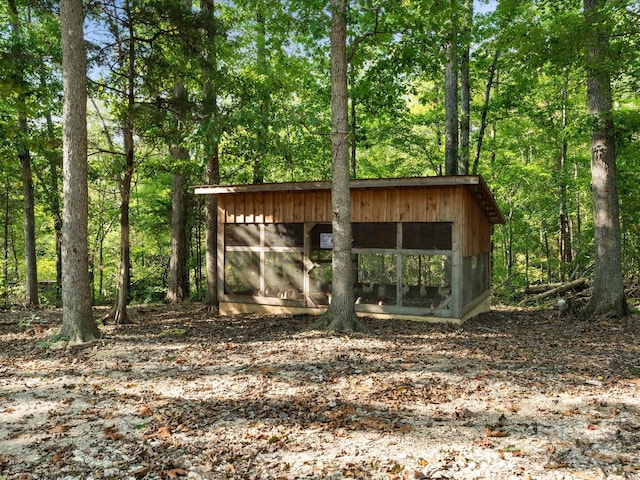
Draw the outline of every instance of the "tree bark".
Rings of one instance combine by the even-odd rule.
[[[169,287],[166,297],[167,303],[179,303],[189,298],[189,278],[187,266],[188,255],[187,234],[187,179],[180,171],[184,169],[189,159],[189,151],[183,146],[184,140],[183,136],[184,130],[183,126],[187,115],[188,92],[184,84],[178,83],[173,87],[173,98],[176,105],[175,123],[176,127],[175,145],[171,148],[171,153],[179,171],[173,174],[172,185],[172,208],[171,251],[169,277]],[[183,0],[184,10],[191,10],[192,4],[191,0]]]
[[[263,80],[258,95],[258,112],[259,116],[257,128],[256,145],[254,154],[253,171],[253,184],[264,184],[264,161],[269,129],[268,124],[269,120],[271,88]],[[263,11],[262,12],[263,4],[257,4],[256,21],[257,26],[256,39],[257,70],[259,75],[265,79],[268,75],[268,64],[266,44],[266,23]]]
[[[127,84],[127,110],[123,128],[123,141],[125,153],[125,165],[120,187],[121,204],[120,209],[120,259],[116,297],[114,306],[108,317],[112,319],[116,324],[128,324],[133,323],[128,316],[127,309],[131,279],[130,262],[130,229],[129,210],[132,180],[134,171],[134,126],[133,121],[135,102],[135,66],[134,27],[131,15],[131,4],[126,0],[125,7],[128,18],[129,39],[126,59],[128,68],[126,80]]]
[[[462,46],[463,50],[460,68],[460,102],[461,106],[460,125],[460,174],[465,175],[469,174],[470,160],[470,111],[471,107],[470,62],[471,36],[473,17],[473,2],[470,0],[465,0],[464,5],[464,25],[462,31]]]
[[[83,30],[82,0],[61,0],[60,7],[62,40],[64,104],[63,121],[63,198],[62,279],[63,319],[61,334],[73,343],[91,341],[101,336],[92,313],[88,264],[87,234],[88,222],[87,144],[86,107],[87,96],[86,79],[86,57]]]
[[[444,46],[444,50],[446,62],[445,67],[445,175],[457,175],[459,171],[458,164],[459,146],[458,102],[457,47],[457,38],[458,34],[456,14],[457,16],[457,0],[451,0],[452,11],[448,37]]]
[[[216,86],[217,66],[217,60],[215,52],[216,35],[215,16],[215,5],[213,0],[201,0],[201,9],[207,20],[207,35],[208,43],[205,53],[210,63],[203,73],[205,80],[203,88],[204,103],[209,122],[214,122],[213,135],[205,139],[204,149],[207,160],[205,173],[207,185],[215,185],[220,183],[219,160],[219,114],[217,106],[217,90]],[[217,238],[218,234],[217,211],[217,197],[208,194],[205,198],[205,259],[206,279],[205,306],[212,312],[218,312],[218,300]]]
[[[188,287],[187,256],[187,240],[186,236],[187,218],[187,209],[186,176],[176,173],[173,174],[172,189],[172,224],[171,247],[169,286],[166,298],[168,303],[178,303],[187,299],[189,294]],[[188,158],[188,152],[181,148],[179,152],[173,152],[174,158],[182,157],[186,154]]]
[[[336,331],[362,331],[366,329],[355,314],[353,286],[354,278],[352,255],[351,200],[349,178],[349,141],[347,68],[346,45],[346,0],[331,0],[331,104],[332,126],[331,134],[332,148],[332,217],[333,239],[332,269],[333,273],[331,302],[327,310],[319,319],[317,326]]]
[[[476,173],[477,175],[484,137],[487,126],[487,120],[491,96],[491,92],[498,63],[501,53],[499,49],[495,54],[489,70],[489,77],[486,84],[484,101],[481,113],[481,119],[480,126],[473,165],[471,172],[474,176]]]
[[[19,89],[16,101],[16,107],[18,119],[17,153],[21,169],[23,189],[24,239],[26,270],[26,305],[35,308],[39,307],[35,226],[35,217],[33,179],[31,164],[31,155],[29,145],[29,131],[27,114],[26,95],[27,88],[25,78],[25,67],[23,61],[24,52],[22,46],[21,29],[18,11],[14,0],[9,0],[9,8],[11,12],[12,54],[15,65],[15,79]]]
[[[595,274],[591,296],[586,309],[586,314],[597,315],[602,314],[624,316],[630,314],[624,291],[623,281],[619,210],[617,187],[615,138],[615,128],[612,114],[611,65],[609,48],[610,26],[604,8],[607,4],[607,0],[584,0],[584,15],[590,35],[587,41],[587,95],[589,112],[592,118],[591,143],[591,162],[595,247]]]

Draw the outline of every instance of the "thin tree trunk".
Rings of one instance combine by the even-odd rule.
[[[36,248],[35,227],[35,217],[33,179],[32,175],[30,151],[26,145],[26,139],[28,135],[27,121],[25,117],[20,117],[19,122],[20,137],[23,137],[22,145],[18,154],[20,160],[22,175],[24,203],[23,205],[24,215],[24,228],[26,271],[26,304],[31,307],[39,307]]]
[[[125,154],[125,166],[120,186],[121,203],[120,208],[120,261],[115,304],[109,316],[117,324],[126,324],[133,323],[128,316],[127,309],[131,279],[130,250],[130,229],[129,210],[132,178],[134,171],[134,128],[133,119],[135,103],[134,87],[135,83],[135,67],[134,26],[131,17],[131,4],[127,0],[124,5],[128,15],[129,40],[125,58],[128,66],[127,79],[127,117],[124,123],[123,132],[123,139]]]
[[[457,0],[451,0],[451,20],[449,23],[449,35],[445,44],[444,49],[446,62],[445,67],[445,175],[457,175],[459,171],[458,165],[459,145],[458,102],[458,83],[457,38],[458,34],[457,23]]]
[[[485,94],[483,106],[481,112],[481,119],[473,166],[471,171],[474,175],[478,173],[479,162],[481,154],[484,136],[488,124],[487,120],[491,96],[491,92],[498,64],[498,61],[501,53],[498,49],[495,54],[489,70],[489,77],[488,77],[485,89]]]
[[[630,314],[624,291],[622,268],[619,209],[617,190],[615,131],[612,113],[612,99],[609,43],[610,27],[604,8],[607,4],[607,0],[584,0],[584,14],[587,25],[591,30],[587,45],[587,93],[589,112],[593,118],[590,142],[591,146],[591,162],[595,244],[595,276],[590,299],[586,309],[587,314],[597,315],[601,314],[625,316]]]
[[[355,313],[353,288],[354,278],[352,255],[351,203],[349,177],[349,141],[347,67],[346,48],[346,0],[331,0],[331,103],[332,125],[331,137],[332,145],[332,213],[333,245],[332,268],[333,273],[331,302],[328,309],[319,319],[317,325],[332,330],[360,331],[366,329]]]
[[[83,30],[83,19],[82,0],[61,0],[60,7],[62,40],[64,105],[63,120],[63,188],[64,194],[63,213],[62,264],[64,274],[62,280],[63,321],[61,334],[73,343],[90,341],[100,337],[101,333],[96,324],[92,311],[88,264],[87,234],[88,226],[87,138],[86,113],[87,94],[86,79],[86,57]]]
[[[216,185],[220,183],[219,163],[219,139],[220,135],[217,102],[216,76],[218,75],[215,48],[216,41],[215,6],[213,0],[201,0],[201,9],[207,20],[207,34],[208,44],[205,54],[211,63],[204,73],[205,80],[203,88],[204,103],[210,122],[214,122],[216,126],[213,130],[213,138],[207,138],[204,147],[207,160],[205,172],[205,182],[210,185]],[[205,198],[205,254],[206,290],[204,303],[207,309],[214,312],[218,312],[218,291],[217,246],[218,226],[217,197],[208,194]]]
[[[352,97],[351,102],[351,140],[350,144],[351,152],[351,175],[353,179],[357,178],[357,128],[356,105],[356,99]]]
[[[470,59],[471,35],[473,16],[473,2],[470,0],[465,0],[464,5],[464,26],[462,32],[462,45],[463,49],[460,70],[460,101],[461,105],[460,126],[460,174],[465,175],[469,173],[470,155],[470,110],[471,106],[470,101],[471,96],[470,75]]]
[[[567,91],[566,85],[563,89],[562,124],[562,136],[558,163],[559,181],[558,192],[559,200],[559,234],[558,243],[559,259],[560,263],[559,274],[560,281],[566,281],[567,267],[572,261],[572,249],[570,220],[567,207],[567,160],[568,146],[566,137],[567,117],[566,107]]]
[[[15,79],[19,89],[16,101],[16,105],[18,125],[18,133],[16,147],[21,170],[23,189],[24,241],[26,268],[26,305],[30,307],[39,307],[35,226],[35,217],[33,179],[31,164],[31,155],[29,147],[29,130],[27,114],[26,95],[27,88],[25,78],[25,68],[23,58],[25,54],[23,50],[19,14],[14,0],[9,0],[9,8],[11,12],[11,18],[12,54],[15,65]]]
[[[51,151],[46,155],[49,167],[49,177],[48,181],[40,175],[39,177],[45,191],[53,219],[56,254],[56,299],[61,301],[62,267],[61,251],[62,235],[62,216],[60,200],[59,183],[59,167],[62,162],[57,149]],[[52,116],[51,112],[47,111],[45,117],[47,129],[47,137],[49,142],[56,143],[56,138]],[[42,89],[46,88],[46,82],[44,74],[40,74],[40,82]]]
[[[4,210],[3,235],[3,294],[4,306],[6,307],[8,303],[9,273],[8,264],[9,266],[9,235],[10,213],[9,207],[10,187],[8,175],[5,180],[6,184],[4,194],[5,199]]]
[[[266,148],[268,132],[268,119],[270,108],[270,93],[264,81],[259,91],[258,106],[259,120],[258,118],[256,145],[253,167],[253,184],[260,184],[264,183],[264,168],[263,161]],[[267,61],[266,38],[266,24],[263,12],[261,11],[262,5],[259,3],[256,15],[257,31],[256,40],[257,62],[257,69],[260,75],[267,77],[268,62]]]
[[[121,201],[120,208],[120,258],[116,296],[114,306],[109,316],[117,324],[127,324],[132,323],[128,316],[127,309],[131,279],[130,264],[130,228],[129,211],[131,188],[134,166],[134,154],[133,125],[131,121],[127,121],[124,130],[124,144],[126,161],[124,174],[121,181],[120,190]]]

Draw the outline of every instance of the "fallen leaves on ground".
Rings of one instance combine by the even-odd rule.
[[[546,310],[503,309],[484,314],[461,326],[366,319],[370,331],[365,334],[338,334],[313,330],[314,317],[243,315],[232,317],[214,317],[196,305],[142,306],[130,309],[138,325],[105,327],[106,338],[87,348],[72,350],[47,348],[55,343],[61,320],[60,310],[41,310],[37,326],[23,327],[29,311],[0,311],[0,479],[7,479],[283,479],[383,479],[640,478],[640,404],[640,320],[637,316],[625,320],[562,318]]]

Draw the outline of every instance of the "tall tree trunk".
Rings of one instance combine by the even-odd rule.
[[[26,269],[26,306],[39,308],[35,227],[35,217],[33,179],[31,164],[31,155],[29,145],[29,131],[27,114],[26,95],[28,90],[25,79],[25,69],[23,57],[27,53],[23,51],[19,14],[14,0],[9,0],[9,7],[11,14],[12,57],[15,63],[15,79],[18,86],[18,93],[16,101],[16,107],[18,119],[17,153],[21,169],[23,188],[24,238]]]
[[[216,42],[215,5],[213,0],[201,0],[201,10],[206,17],[208,46],[204,51],[210,64],[204,73],[205,82],[203,88],[204,103],[209,122],[213,122],[216,126],[211,137],[205,139],[204,148],[207,161],[205,171],[205,182],[210,185],[220,184],[219,159],[219,140],[220,134],[217,101],[217,60],[215,52]],[[206,278],[205,307],[214,312],[218,312],[218,299],[217,238],[218,234],[217,211],[217,197],[208,194],[205,198],[205,260]]]
[[[331,104],[332,126],[331,132],[332,150],[332,218],[333,240],[332,273],[333,271],[331,302],[328,309],[318,320],[318,327],[334,330],[360,331],[366,329],[355,313],[353,288],[354,278],[352,251],[351,203],[349,177],[349,141],[347,68],[346,45],[346,0],[331,0]]]
[[[464,25],[462,31],[462,47],[463,49],[460,68],[460,101],[461,105],[460,126],[460,174],[465,175],[469,174],[470,160],[470,100],[471,96],[470,75],[470,60],[471,36],[473,17],[473,0],[465,0],[463,5],[464,21]]]
[[[30,152],[27,146],[28,129],[26,117],[21,116],[19,119],[19,128],[21,140],[18,155],[20,160],[22,175],[24,203],[23,202],[24,218],[24,228],[26,271],[26,304],[31,307],[39,307],[36,248],[35,227],[35,215],[33,182]]]
[[[120,259],[116,297],[113,309],[109,315],[116,324],[127,324],[132,323],[127,312],[131,279],[130,246],[130,229],[129,210],[131,190],[131,186],[134,170],[134,126],[133,121],[135,102],[135,64],[134,27],[131,15],[131,7],[130,0],[126,0],[125,7],[128,17],[128,47],[126,53],[126,58],[128,69],[126,81],[127,85],[127,110],[123,130],[123,140],[125,155],[125,166],[120,185],[120,195],[121,199],[120,212]]]
[[[258,95],[258,120],[256,142],[256,148],[254,153],[253,174],[253,184],[264,184],[264,168],[263,161],[267,143],[269,114],[270,110],[270,88],[263,79]],[[268,67],[266,43],[266,24],[262,4],[257,5],[258,10],[256,14],[256,22],[257,26],[256,39],[257,69],[262,78],[268,78]]]
[[[183,146],[184,140],[184,125],[187,115],[188,92],[184,84],[178,83],[173,87],[173,97],[176,107],[175,112],[176,134],[175,138],[176,144],[171,149],[172,156],[177,166],[178,172],[173,174],[172,187],[172,210],[171,251],[169,275],[169,286],[166,299],[169,303],[177,303],[186,300],[189,295],[189,279],[187,263],[188,257],[187,228],[187,178],[179,171],[184,169],[189,160],[189,150]],[[186,11],[190,11],[192,7],[192,0],[181,0]]]
[[[9,203],[10,193],[10,184],[8,176],[4,179],[6,183],[4,191],[4,203],[3,240],[3,266],[2,270],[3,280],[3,293],[2,295],[5,308],[8,304],[9,271],[9,237],[10,215]]]
[[[350,144],[351,152],[351,175],[353,179],[357,178],[357,128],[356,105],[356,98],[352,95],[351,102],[351,140]]]
[[[186,232],[187,222],[187,195],[186,188],[187,184],[185,176],[177,173],[173,174],[172,189],[172,208],[171,251],[169,275],[169,286],[166,298],[167,302],[172,303],[182,302],[188,298],[187,244],[187,236]],[[174,158],[182,157],[185,153],[184,149],[179,149],[182,151],[173,153]]]
[[[94,340],[101,336],[92,313],[88,264],[87,238],[88,222],[87,144],[86,107],[87,99],[86,76],[86,57],[83,30],[83,21],[82,0],[61,0],[60,6],[62,41],[64,105],[63,120],[63,189],[64,193],[63,208],[62,266],[64,274],[62,282],[63,316],[62,335],[74,343]]]
[[[54,233],[56,253],[56,299],[61,300],[62,269],[61,256],[62,232],[62,217],[59,186],[59,168],[63,162],[58,150],[52,148],[46,155],[49,168],[49,177],[47,180],[42,173],[36,172],[45,192],[53,220]],[[47,111],[45,117],[47,130],[47,141],[52,145],[56,144],[56,136],[51,112]],[[46,89],[46,83],[45,76],[42,72],[40,75],[40,82],[41,88]]]
[[[559,182],[558,188],[559,216],[559,226],[558,247],[560,267],[559,275],[560,281],[564,282],[566,279],[566,271],[572,260],[572,245],[571,236],[570,219],[567,206],[567,180],[568,176],[567,169],[567,160],[568,146],[566,137],[567,119],[566,105],[567,99],[567,86],[565,81],[562,94],[563,98],[562,113],[562,135],[558,162]]]
[[[115,324],[129,324],[133,322],[128,317],[127,309],[131,279],[130,262],[130,227],[129,212],[131,188],[134,166],[134,150],[133,127],[132,121],[128,120],[125,125],[124,129],[125,171],[121,180],[120,189],[121,204],[120,205],[120,258],[117,283],[116,298],[113,308],[109,315]]]
[[[458,164],[459,147],[458,102],[457,47],[458,27],[457,16],[458,10],[457,6],[458,0],[451,0],[451,20],[449,23],[449,32],[448,37],[444,46],[445,63],[445,175],[457,175],[459,171]]]
[[[610,21],[604,10],[608,0],[584,0],[584,14],[587,26],[590,30],[587,42],[587,92],[589,112],[593,118],[590,142],[595,244],[595,275],[591,297],[586,309],[587,314],[597,315],[601,314],[627,316],[629,312],[623,286],[619,209],[617,190],[615,130],[612,113],[611,64],[609,47]]]

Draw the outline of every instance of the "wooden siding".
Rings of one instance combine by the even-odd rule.
[[[463,234],[462,253],[464,257],[471,256],[490,251],[491,243],[491,235],[492,227],[485,213],[471,193],[463,190],[462,229]]]
[[[490,251],[491,231],[491,221],[473,193],[463,186],[438,186],[429,188],[402,188],[356,189],[352,190],[352,222],[462,222],[460,231],[464,233],[461,245],[463,257]],[[331,193],[325,190],[313,191],[306,191],[281,191],[247,192],[218,195],[218,206],[226,223],[331,223]]]
[[[457,202],[455,198],[463,192],[459,189],[446,187],[425,189],[416,188],[406,189],[394,189],[356,190],[352,191],[352,222],[452,222],[456,217]],[[254,192],[236,193],[232,195],[219,195],[219,206],[225,213],[225,223],[275,223],[306,222],[331,223],[331,196],[329,191],[303,192]],[[487,218],[476,205],[474,210],[479,211],[482,217]]]

